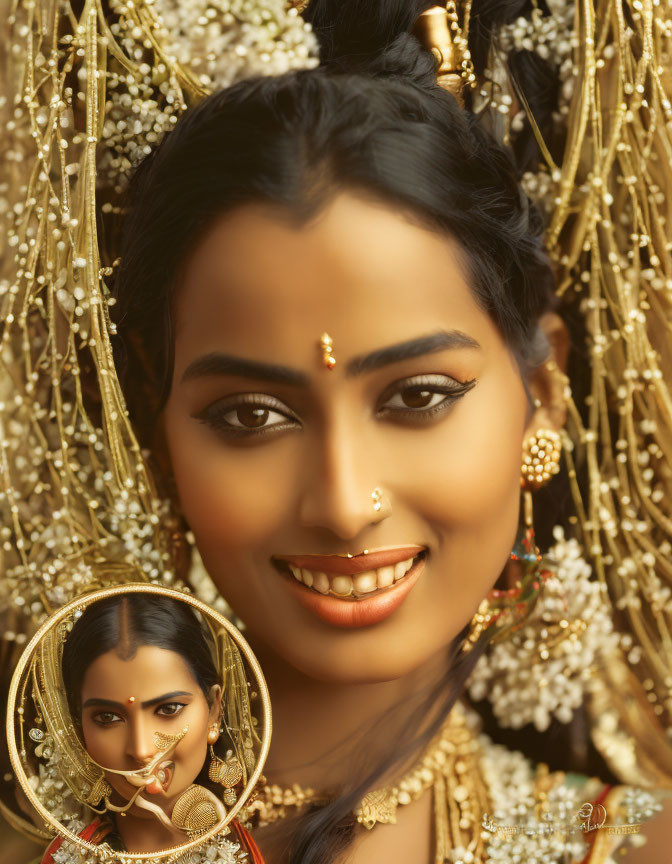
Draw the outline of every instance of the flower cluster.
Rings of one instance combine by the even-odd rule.
[[[546,580],[542,594],[528,619],[505,640],[495,642],[477,664],[469,681],[469,694],[475,700],[486,698],[491,702],[494,713],[501,725],[516,728],[531,722],[541,731],[547,728],[553,716],[566,724],[572,719],[573,711],[580,706],[594,674],[597,658],[608,656],[618,645],[617,635],[613,631],[609,606],[605,601],[603,584],[593,579],[590,565],[582,558],[580,546],[575,539],[566,540],[562,529],[555,527],[556,544],[548,551],[546,565],[553,574]]]

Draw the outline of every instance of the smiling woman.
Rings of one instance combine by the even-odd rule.
[[[405,31],[379,53],[339,56],[332,66],[243,82],[205,99],[140,167],[131,185],[131,206],[115,291],[117,328],[126,350],[125,385],[134,421],[170,478],[175,501],[214,583],[243,622],[269,678],[277,721],[268,772],[275,784],[319,790],[320,809],[297,808],[302,817],[287,836],[262,829],[259,838],[268,861],[335,862],[348,842],[352,861],[480,860],[485,845],[473,815],[485,810],[476,780],[461,819],[450,828],[441,808],[454,776],[436,780],[434,805],[421,796],[399,816],[400,829],[365,840],[354,832],[355,822],[396,822],[396,807],[365,808],[366,794],[395,782],[459,711],[455,705],[482,650],[475,614],[498,581],[522,577],[509,563],[520,520],[521,458],[527,440],[537,455],[531,489],[556,470],[558,431],[565,423],[564,376],[568,337],[552,303],[553,280],[536,211],[521,193],[512,160],[436,82],[433,58]],[[512,595],[532,605],[540,583],[527,506],[525,572]],[[429,829],[431,805],[436,809],[434,839]]]
[[[0,448],[0,548],[12,556],[6,596],[36,617],[100,583],[145,579],[207,596],[239,618],[269,681],[276,722],[265,776],[239,814],[270,864],[518,864],[611,864],[660,805],[640,784],[672,784],[670,683],[669,446],[672,412],[661,368],[668,351],[670,258],[658,175],[669,151],[669,101],[659,77],[671,39],[660,0],[578,0],[568,16],[564,1],[303,0],[304,21],[281,0],[85,0],[53,15],[48,0],[18,0],[27,86],[6,103],[29,113],[25,142],[36,151],[32,182],[14,212],[17,275],[0,290],[3,365],[26,385],[12,401],[0,386],[0,431],[11,431],[11,446]],[[211,661],[208,634],[192,611],[116,598],[84,613],[65,639],[63,671],[92,803],[104,802],[112,861],[168,843],[191,807],[225,821],[242,801],[247,742],[257,740],[252,716],[238,752],[232,737],[205,753],[231,694],[254,707],[255,692],[242,674],[232,690]],[[61,199],[54,192],[43,126],[62,169]],[[524,730],[505,747],[506,725]],[[639,146],[643,182],[630,161]]]

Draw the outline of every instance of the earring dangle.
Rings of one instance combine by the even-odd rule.
[[[218,783],[224,787],[223,798],[225,804],[232,806],[237,801],[237,796],[234,788],[243,778],[244,774],[242,766],[240,762],[233,754],[231,750],[227,751],[226,758],[227,759],[223,760],[215,754],[212,743],[210,746],[211,761],[208,770],[209,779],[214,783]]]
[[[599,583],[592,578],[592,569],[584,559],[576,539],[566,539],[562,527],[553,530],[555,543],[544,555],[544,565],[536,544],[533,525],[532,494],[558,473],[561,453],[561,438],[554,430],[540,429],[524,442],[520,481],[523,493],[523,533],[511,553],[511,560],[519,562],[523,573],[515,588],[504,591],[493,590],[482,602],[471,626],[471,647],[485,631],[489,649],[479,659],[468,681],[469,694],[475,702],[487,698],[500,725],[517,729],[531,722],[540,731],[546,730],[553,717],[564,724],[571,721],[574,711],[583,702],[591,669],[599,654],[608,650],[616,638],[609,610],[604,604]]]
[[[554,430],[542,428],[524,441],[521,468],[521,487],[523,495],[523,529],[510,554],[510,560],[519,563],[522,573],[515,586],[509,589],[492,589],[482,601],[472,619],[467,637],[462,647],[462,652],[468,652],[482,639],[493,641],[503,637],[528,617],[537,601],[543,584],[551,574],[541,566],[542,557],[536,543],[533,522],[533,506],[532,493],[542,487],[559,471],[561,452],[561,436]]]

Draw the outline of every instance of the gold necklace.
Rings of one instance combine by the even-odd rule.
[[[462,707],[456,704],[441,728],[416,764],[395,784],[373,790],[366,794],[354,812],[357,822],[370,831],[378,823],[396,824],[398,808],[419,799],[429,788],[433,788],[433,807],[436,862],[443,862],[452,850],[460,849],[470,853],[469,860],[479,861],[484,845],[481,835],[481,818],[489,809],[489,798],[479,763],[480,750]],[[326,804],[333,796],[294,784],[289,787],[267,784],[246,808],[246,817],[254,826],[261,827],[298,814],[310,804]]]

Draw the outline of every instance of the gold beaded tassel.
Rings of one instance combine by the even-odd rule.
[[[574,61],[582,73],[573,92],[567,144],[561,167],[552,166],[556,200],[547,241],[559,272],[559,295],[565,305],[581,307],[587,324],[592,380],[585,411],[569,400],[569,430],[575,449],[565,451],[584,542],[616,611],[627,624],[622,652],[633,668],[630,685],[639,691],[640,712],[618,708],[621,723],[647,750],[647,759],[660,773],[655,782],[672,782],[672,752],[663,730],[672,723],[672,457],[672,355],[672,244],[670,237],[672,170],[672,24],[672,4],[667,0],[613,0],[600,6],[585,0],[576,3],[577,36]],[[578,469],[588,472],[588,500],[583,502],[577,481]],[[658,727],[650,720],[651,709],[661,723]],[[636,679],[651,684],[645,693]]]
[[[446,759],[436,774],[433,786],[433,802],[435,829],[435,864],[444,864],[453,860],[453,854],[460,850],[462,860],[476,862],[484,861],[485,845],[481,829],[481,820],[490,808],[489,796],[481,775],[479,745],[465,723],[465,718],[457,705],[451,714],[451,736],[443,743],[446,753]]]
[[[11,120],[7,125],[11,143],[2,168],[8,185],[7,248],[2,260],[4,281],[0,281],[0,439],[0,534],[4,590],[11,600],[37,619],[76,592],[99,583],[93,564],[105,560],[107,581],[126,578],[171,579],[171,555],[161,527],[166,512],[156,496],[128,417],[114,366],[110,339],[115,333],[108,312],[109,298],[104,280],[113,270],[102,264],[97,231],[97,189],[101,184],[100,158],[101,135],[112,94],[141,92],[144,79],[137,60],[138,52],[168,63],[159,45],[162,34],[152,6],[111,2],[112,14],[97,0],[88,0],[77,14],[66,4],[55,11],[46,0],[24,0],[16,4],[10,17],[12,70],[7,83],[18,88],[9,94]],[[182,84],[194,95],[202,90],[175,62],[166,66],[161,100],[177,115],[185,106]],[[92,412],[81,377],[94,380],[101,398]],[[34,168],[21,184],[12,158]],[[115,158],[108,152],[106,164],[111,171]]]

